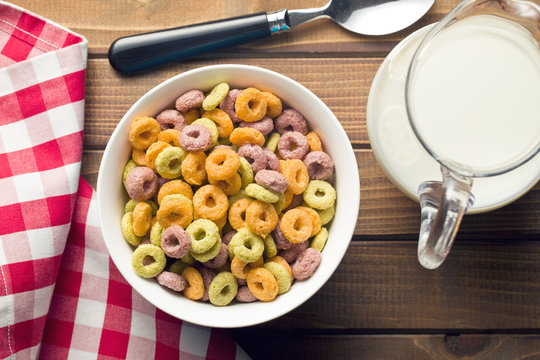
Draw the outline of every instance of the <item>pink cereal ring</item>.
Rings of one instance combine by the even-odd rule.
[[[275,228],[272,232],[272,236],[275,242],[277,248],[282,250],[286,250],[292,247],[292,243],[287,240],[282,231],[280,225],[280,221],[279,219]]]
[[[243,157],[251,164],[253,172],[256,173],[261,170],[266,168],[267,163],[267,159],[265,154],[263,150],[260,146],[252,144],[243,144],[238,150],[238,155]]]
[[[247,285],[247,281],[246,279],[242,279],[236,278],[238,286],[241,287],[241,286],[245,286]]]
[[[240,120],[236,114],[235,109],[235,104],[237,96],[241,93],[241,90],[237,89],[231,89],[222,101],[219,106],[219,108],[227,113],[230,117],[233,122],[238,123],[242,121],[243,120]]]
[[[205,127],[198,124],[186,125],[182,130],[179,137],[179,141],[182,148],[188,151],[193,152],[203,151],[208,149],[212,144],[212,136],[209,130]]]
[[[271,170],[277,171],[279,172],[280,171],[280,167],[279,160],[274,152],[273,152],[269,149],[265,147],[263,150],[266,156],[267,162],[266,169]]]
[[[276,129],[280,134],[284,134],[285,132],[292,131],[300,132],[305,136],[308,132],[307,123],[303,115],[296,110],[291,108],[283,111],[275,120],[275,125]]]
[[[202,277],[203,281],[204,288],[204,292],[203,296],[200,300],[204,302],[208,301],[209,299],[209,288],[212,281],[216,275],[216,273],[212,270],[205,267],[198,267],[198,269]]]
[[[199,90],[191,90],[178,97],[175,104],[177,110],[181,112],[185,112],[191,109],[199,108],[202,104],[205,98],[203,92]]]
[[[297,280],[303,280],[307,279],[312,276],[315,271],[318,267],[321,261],[322,256],[320,251],[313,248],[306,248],[300,255],[295,262],[292,267],[293,275]]]
[[[243,286],[239,287],[236,295],[235,298],[238,302],[245,303],[256,301],[257,299],[249,289],[248,286]]]
[[[294,262],[299,257],[301,253],[309,247],[309,240],[303,241],[305,242],[291,244],[291,246],[289,249],[283,250],[278,253],[278,255],[284,258],[289,264]]]
[[[220,250],[218,254],[212,259],[206,262],[202,263],[205,266],[211,269],[217,269],[223,266],[227,261],[229,257],[228,249],[227,245],[222,242]]]
[[[130,171],[126,179],[125,187],[131,199],[138,201],[142,201],[150,199],[156,193],[158,186],[158,180],[156,175],[149,167],[139,166]]]
[[[278,149],[279,153],[283,159],[302,159],[309,151],[309,147],[307,139],[302,133],[294,131],[289,132],[285,132],[281,137],[278,144]]]
[[[159,284],[177,292],[183,291],[185,289],[186,283],[185,279],[181,275],[168,271],[164,271],[159,274],[156,278]]]
[[[190,250],[191,244],[191,240],[190,236],[181,226],[177,225],[173,225],[163,230],[161,240],[161,245],[164,252],[168,257],[179,259],[185,256]]]
[[[310,180],[326,180],[331,177],[334,171],[334,163],[330,156],[326,153],[321,151],[313,151],[308,153],[305,157],[303,161],[308,171],[309,176]]]
[[[164,131],[170,129],[175,129],[179,131],[187,125],[182,115],[179,111],[172,109],[168,109],[161,112],[156,118],[156,120],[160,126],[161,130]]]
[[[223,244],[228,245],[232,238],[237,232],[236,230],[232,230],[224,235],[222,239],[222,243],[225,243]]]
[[[297,207],[301,205],[303,201],[303,194],[297,194],[299,195],[294,195],[291,202],[287,208],[283,210],[283,213],[289,210]]]
[[[261,119],[261,120],[254,122],[246,122],[244,121],[240,122],[239,127],[250,127],[255,129],[262,133],[263,135],[267,135],[271,132],[272,132],[274,128],[274,123],[273,121],[270,117],[266,116]]]
[[[259,171],[255,176],[255,182],[260,185],[270,190],[280,193],[284,193],[288,186],[288,181],[286,177],[282,174],[276,171],[272,170],[268,170],[264,169]]]

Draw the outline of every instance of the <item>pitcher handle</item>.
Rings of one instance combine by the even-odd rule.
[[[449,252],[463,216],[475,201],[471,191],[473,179],[457,175],[441,165],[443,181],[427,181],[420,184],[418,191],[421,208],[421,224],[418,247],[418,258],[421,265],[428,269],[436,269],[445,259]]]

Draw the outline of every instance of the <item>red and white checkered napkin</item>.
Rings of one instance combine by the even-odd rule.
[[[86,39],[58,25],[10,4],[0,1],[0,309],[0,358],[21,359],[36,358],[111,359],[115,358],[148,359],[239,359],[248,357],[223,330],[204,328],[175,319],[152,306],[130,287],[118,272],[110,258],[100,233],[93,190],[83,179],[79,180],[83,138],[84,92],[87,45]]]

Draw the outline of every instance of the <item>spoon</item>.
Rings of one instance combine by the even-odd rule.
[[[118,38],[112,43],[108,55],[111,66],[122,72],[132,72],[174,61],[188,58],[217,49],[240,44],[281,32],[290,31],[292,27],[323,17],[330,18],[341,26],[352,32],[364,35],[381,35],[393,33],[409,26],[418,20],[431,8],[435,0],[330,0],[325,6],[318,8],[291,10],[286,9],[269,13],[263,12],[226,19]]]

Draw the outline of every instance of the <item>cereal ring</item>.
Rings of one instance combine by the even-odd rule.
[[[312,232],[310,236],[310,237],[314,236],[320,231],[321,227],[321,221],[318,213],[313,209],[309,207],[301,206],[299,206],[296,208],[305,211],[307,215],[311,218],[312,222]]]
[[[235,103],[235,111],[238,117],[242,120],[249,122],[253,122],[257,121],[261,119],[265,116],[267,108],[267,102],[265,97],[258,89],[252,88],[247,88],[242,91],[237,97]]]
[[[125,188],[125,186],[127,177],[130,171],[137,167],[137,163],[132,159],[129,159],[124,168],[123,175],[123,182]]]
[[[265,188],[255,183],[250,183],[245,189],[246,193],[250,196],[256,199],[266,203],[276,203],[279,199],[279,194],[271,190]]]
[[[278,116],[282,113],[282,104],[281,99],[274,94],[270,92],[267,92],[263,91],[262,94],[265,98],[267,102],[267,106],[266,115],[267,116],[271,118],[274,118]]]
[[[214,185],[221,189],[226,195],[233,195],[238,193],[241,189],[242,185],[242,181],[240,175],[236,172],[232,177],[227,179],[221,180],[217,180],[209,176],[208,180],[210,184]]]
[[[152,218],[152,208],[148,203],[144,202],[140,202],[136,204],[134,210],[133,208],[132,219],[133,233],[137,236],[144,236],[150,230]]]
[[[297,194],[299,195],[293,195],[289,204],[285,210],[287,211],[291,209],[295,208],[301,205],[303,201],[303,197],[302,194]]]
[[[287,262],[290,264],[294,262],[302,252],[303,251],[309,247],[309,241],[305,241],[305,242],[293,244],[292,245],[289,249],[280,251],[278,254]]]
[[[176,261],[172,263],[169,267],[169,272],[171,272],[181,275],[182,271],[187,267],[191,265],[180,260],[176,260]]]
[[[265,147],[270,150],[270,151],[275,152],[281,136],[279,133],[275,132],[273,133],[271,133],[266,143]]]
[[[280,172],[288,179],[289,183],[289,190],[295,195],[303,193],[307,187],[309,182],[309,177],[307,169],[302,161],[298,159],[292,159],[288,160],[280,160]]]
[[[154,143],[152,143],[146,151],[146,163],[151,169],[155,171],[156,170],[155,165],[155,161],[160,152],[164,150],[166,148],[171,146],[170,144],[158,140]]]
[[[132,255],[132,265],[137,275],[144,278],[151,278],[157,276],[165,268],[166,262],[166,258],[161,248],[151,244],[145,244],[137,247]],[[148,264],[143,263],[146,257],[150,257],[154,260]]]
[[[227,215],[226,213],[223,217],[213,221],[218,227],[218,228],[220,231],[221,232],[223,228],[224,228],[227,223]]]
[[[236,278],[237,282],[239,286],[245,286],[247,285],[247,281],[244,279],[242,279]]]
[[[214,185],[209,184],[201,187],[196,191],[193,197],[194,210],[203,218],[211,220],[216,220],[226,215],[229,204],[227,196],[221,189]]]
[[[317,134],[313,131],[311,131],[306,134],[306,139],[307,139],[310,150],[311,151],[322,151],[322,144],[320,139]]]
[[[321,224],[324,225],[328,224],[334,217],[335,213],[335,205],[323,210],[319,210],[315,209],[315,211],[317,211],[321,220]]]
[[[161,191],[161,187],[165,184],[170,181],[170,179],[166,179],[158,175],[158,190],[159,188],[158,193],[160,189]],[[157,200],[157,197],[156,198]]]
[[[233,130],[234,128],[233,124],[229,115],[225,111],[218,109],[213,109],[202,114],[202,117],[214,121],[217,127],[218,131],[218,138],[228,138]]]
[[[202,104],[202,108],[207,111],[213,110],[219,105],[229,92],[229,85],[223,82],[215,86],[205,98]]]
[[[132,153],[132,159],[137,165],[142,166],[147,166],[146,159],[146,152],[143,150],[133,148]]]
[[[219,253],[221,249],[221,240],[218,235],[218,240],[208,251],[201,253],[196,253],[192,251],[190,253],[193,258],[198,261],[202,263],[204,263],[209,261],[215,258]]]
[[[192,222],[193,218],[193,207],[187,202],[180,199],[173,199],[162,203],[157,213],[157,219],[160,225],[165,229],[173,225],[177,225],[185,228]]]
[[[187,125],[191,124],[192,122],[198,119],[200,115],[198,109],[194,108],[196,109],[192,109],[185,112],[182,112],[182,116],[183,116],[185,121]]]
[[[164,131],[163,131],[158,134],[158,141],[160,141],[165,142],[171,145],[171,146],[180,147],[179,137],[180,135],[180,131],[175,129],[169,129]]]
[[[255,200],[249,206],[246,211],[246,222],[251,231],[260,236],[264,238],[276,227],[278,221],[278,217],[274,207],[270,204]]]
[[[173,272],[164,271],[157,275],[156,279],[160,285],[164,286],[174,291],[180,292],[185,289],[186,283],[185,279],[180,275]]]
[[[181,130],[186,124],[184,119],[181,113],[177,110],[172,109],[168,109],[161,112],[156,118],[156,120],[160,126],[161,130],[164,131],[168,129],[172,129]]]
[[[276,244],[276,248],[284,250],[289,249],[292,245],[292,243],[288,240],[287,239],[283,233],[280,225],[281,221],[282,220],[278,219],[278,223],[276,224],[276,228],[273,230],[272,235]]]
[[[307,123],[305,119],[301,113],[294,109],[290,108],[283,111],[275,120],[275,125],[276,129],[280,134],[284,134],[286,132],[293,131],[302,133],[304,135],[308,133]]]
[[[301,159],[309,152],[309,148],[308,143],[306,137],[299,132],[292,131],[283,133],[278,144],[278,151],[280,155],[284,159]]]
[[[189,110],[199,108],[203,103],[205,97],[202,91],[196,89],[188,91],[179,97],[178,97],[175,103],[175,106],[177,110],[183,113]]]
[[[331,177],[334,171],[334,163],[330,156],[326,153],[321,151],[312,151],[306,155],[303,161],[308,171],[309,176],[311,180],[326,180]]]
[[[255,122],[248,122],[244,121],[240,122],[239,127],[250,127],[257,130],[264,135],[267,135],[274,130],[274,123],[272,119],[270,117],[266,116],[262,118],[262,119]]]
[[[251,165],[253,174],[261,170],[266,168],[267,164],[267,157],[264,151],[260,146],[251,144],[243,144],[238,150],[238,155],[245,158]]]
[[[320,264],[322,257],[320,251],[312,248],[307,248],[302,252],[293,265],[292,269],[294,277],[298,280],[305,280],[311,277]]]
[[[152,143],[156,141],[158,135],[161,130],[159,125],[157,121],[150,117],[143,117],[135,120],[131,125],[129,132],[128,139],[132,146],[136,149],[142,150],[146,150]]]
[[[204,289],[204,293],[200,300],[201,301],[205,302],[209,300],[209,288],[212,281],[216,275],[215,271],[214,271],[203,266],[204,267],[199,267],[198,269],[201,274],[203,281]]]
[[[234,109],[235,107],[235,102],[237,97],[241,92],[241,90],[237,89],[231,89],[226,96],[222,101],[219,106],[219,108],[227,113],[230,117],[233,122],[238,123],[241,121],[236,114]]]
[[[238,302],[245,303],[256,301],[257,299],[249,289],[248,286],[243,286],[239,287],[236,295],[235,298]]]
[[[161,246],[161,241],[162,233],[164,229],[163,228],[159,223],[157,220],[152,226],[150,232],[150,243],[156,246]]]
[[[207,177],[206,168],[205,170],[206,154],[202,151],[200,152],[189,152],[184,160],[181,165],[181,172],[183,177],[186,182],[192,185],[202,185],[205,181]]]
[[[273,238],[272,235],[268,234],[263,240],[265,248],[264,251],[264,257],[269,258],[277,255],[277,248]]]
[[[181,275],[185,279],[187,283],[185,288],[183,291],[185,297],[191,300],[197,300],[201,299],[204,294],[204,285],[203,280],[201,274],[198,270],[193,267],[189,266],[183,270]]]
[[[278,285],[278,295],[282,294],[286,292],[290,289],[292,282],[291,278],[286,268],[282,265],[276,262],[268,262],[263,265],[263,268],[271,272],[277,281]]]
[[[259,131],[253,128],[247,127],[239,127],[234,129],[230,135],[230,139],[231,143],[240,147],[241,146],[247,144],[253,144],[261,146],[265,143],[265,139],[263,134]]]
[[[124,211],[125,212],[132,212],[135,208],[135,206],[140,202],[135,200],[131,199],[125,204]],[[146,200],[148,201],[144,201],[151,207],[152,213],[152,215],[155,215],[158,209],[158,205],[154,202],[150,200]]]
[[[274,152],[267,148],[263,148],[263,151],[266,157],[267,163],[265,169],[279,172],[280,170],[279,160],[278,159]]]
[[[210,147],[214,146],[217,144],[219,136],[218,128],[215,122],[209,119],[202,117],[192,122],[192,125],[201,125],[205,127],[210,131],[212,142]]]
[[[240,162],[239,171],[241,179],[241,187],[244,188],[249,184],[253,182],[254,178],[253,170],[251,164],[244,157],[240,156],[239,158]]]
[[[237,232],[236,230],[232,230],[228,232],[222,237],[222,242],[226,245],[228,245],[231,239]]]
[[[238,289],[238,285],[233,275],[229,272],[224,271],[216,275],[212,281],[210,285],[209,292],[209,298],[211,303],[217,306],[225,306],[229,304],[235,297],[237,293]]]
[[[305,202],[311,207],[315,209],[322,210],[326,209],[334,205],[336,198],[336,192],[334,188],[328,182],[320,180],[311,180],[309,184],[304,192],[303,197]]]
[[[208,129],[204,126],[196,124],[191,124],[183,128],[179,137],[180,146],[187,151],[197,152],[206,150],[212,146],[212,135]]]
[[[279,199],[277,202],[273,203],[273,205],[278,215],[282,212],[285,207],[285,201],[287,200],[285,194],[286,193],[278,193],[279,197]]]
[[[229,204],[232,206],[235,202],[244,198],[249,198],[249,197],[243,188],[238,193],[231,196],[229,196]]]
[[[169,257],[179,259],[183,257],[190,251],[191,241],[190,235],[181,226],[173,225],[166,229],[162,232],[161,241],[161,246],[165,254]]]
[[[263,266],[263,258],[261,257],[255,261],[250,263],[243,261],[236,256],[232,259],[231,266],[231,271],[234,276],[239,279],[246,279],[248,273],[251,269]]]
[[[286,177],[280,173],[276,171],[270,170],[262,170],[256,173],[255,179],[256,183],[272,191],[280,193],[284,193],[288,187],[288,181]]]
[[[247,276],[247,285],[252,294],[260,300],[266,302],[274,300],[278,293],[279,287],[277,281],[270,271],[260,267],[251,270]]]
[[[130,171],[126,180],[126,190],[131,199],[139,201],[143,201],[152,198],[157,190],[158,182],[156,174],[150,168],[146,167],[137,167]]]
[[[223,180],[228,179],[235,175],[238,171],[240,164],[239,156],[236,152],[231,149],[225,148],[220,148],[211,152],[208,156],[205,163],[206,170],[209,176],[216,180]]]
[[[266,261],[266,263],[273,262],[277,263],[283,266],[286,270],[290,277],[291,283],[294,278],[293,275],[292,270],[289,264],[283,257],[279,256],[273,256],[275,257],[268,258]]]
[[[132,212],[128,212],[123,215],[121,223],[121,228],[122,234],[124,238],[130,245],[137,246],[139,245],[143,237],[135,235],[133,231],[133,214]]]
[[[228,258],[228,249],[227,245],[222,242],[220,245],[220,249],[218,254],[212,259],[203,263],[204,266],[211,269],[217,269],[223,266],[227,262]]]
[[[247,228],[240,229],[234,236],[229,244],[229,248],[233,244],[232,248],[233,254],[241,260],[247,262],[253,262],[259,259],[262,255],[264,251],[264,243],[260,237],[251,231]]]
[[[313,224],[310,216],[306,216],[306,212],[300,209],[296,208],[286,212],[282,217],[280,223],[280,228],[287,240],[294,244],[295,243],[300,243],[305,241],[312,235]]]
[[[323,250],[329,235],[328,230],[324,227],[323,226],[320,230],[311,241],[310,247],[322,252],[322,250]]]
[[[229,224],[236,230],[247,227],[246,219],[245,218],[247,209],[253,200],[254,199],[248,198],[244,198],[234,202],[231,206],[229,210],[228,215]]]
[[[193,197],[193,192],[190,186],[186,183],[181,180],[173,180],[168,182],[161,187],[157,197],[158,204],[160,204],[164,197],[173,194],[181,194],[191,200]]]
[[[198,253],[200,254],[206,252],[212,248],[220,238],[219,234],[219,230],[216,224],[209,220],[205,219],[199,219],[192,222],[186,229],[186,231],[189,235],[191,244],[191,254]]]
[[[164,178],[169,179],[173,179],[178,178],[181,174],[181,163],[185,158],[187,154],[182,148],[178,147],[165,147],[157,156],[155,162],[155,166],[158,173]]]

